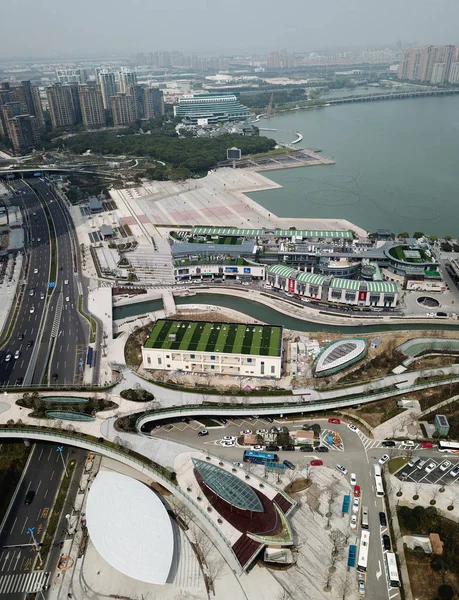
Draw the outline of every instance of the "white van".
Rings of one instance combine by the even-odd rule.
[[[420,457],[416,456],[415,456],[408,462],[408,466],[411,467],[415,466],[421,460]]]

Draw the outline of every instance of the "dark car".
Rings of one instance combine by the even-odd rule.
[[[36,494],[36,492],[31,490],[28,492],[27,493],[25,499],[25,505],[30,505],[32,502]]]
[[[188,424],[190,423],[190,419],[187,417],[186,417],[182,419],[182,422]]]
[[[390,551],[391,549],[391,544],[389,535],[385,534],[382,537],[382,538],[384,549]]]
[[[288,469],[295,470],[296,466],[291,462],[287,460],[284,460],[283,463]]]
[[[282,446],[282,450],[285,451],[295,451],[295,446],[291,445],[284,445],[286,446]]]
[[[265,451],[279,451],[279,446],[275,445],[268,445],[265,447]]]
[[[396,446],[396,442],[391,440],[386,440],[382,442],[382,447],[394,447]]]
[[[221,424],[226,425],[228,423],[227,419],[223,418],[224,417],[219,417],[218,420]]]
[[[379,512],[379,515],[380,525],[385,527],[387,524],[386,516],[384,512]]]
[[[23,377],[18,377],[16,380],[16,385],[22,385],[23,381]]]
[[[209,432],[207,430],[203,430],[198,432],[198,436],[202,437],[205,436],[209,435]]]
[[[57,373],[54,373],[52,376],[52,382],[56,382],[58,381],[58,377],[59,377]]]
[[[303,452],[313,452],[314,450],[315,449],[311,446],[302,446],[301,448],[300,446],[300,451]]]
[[[33,346],[34,342],[34,340],[30,340],[27,344],[27,348],[31,348]]]
[[[264,420],[269,423],[273,423],[274,419],[271,417],[267,416],[263,418],[265,419]]]
[[[24,333],[20,333],[18,336],[19,341],[20,340],[23,340],[24,338]]]
[[[315,451],[320,452],[329,452],[329,448],[325,446],[320,446],[315,448]]]

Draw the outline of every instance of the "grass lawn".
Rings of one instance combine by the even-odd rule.
[[[388,468],[390,473],[392,474],[396,472],[406,464],[407,464],[408,460],[407,458],[403,457],[393,457],[388,463]]]

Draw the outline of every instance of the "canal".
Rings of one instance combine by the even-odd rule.
[[[318,331],[341,334],[370,333],[405,330],[420,331],[430,331],[434,329],[440,331],[459,331],[459,325],[439,323],[434,326],[427,324],[414,324],[406,325],[402,324],[380,325],[345,326],[341,325],[337,326],[320,324],[290,317],[264,305],[238,297],[215,294],[198,294],[194,296],[186,297],[175,297],[176,305],[201,304],[207,304],[232,309],[245,314],[252,318],[267,323],[281,325],[291,330],[314,332]],[[162,300],[153,300],[114,308],[112,317],[116,320],[145,315],[150,312],[162,310]]]

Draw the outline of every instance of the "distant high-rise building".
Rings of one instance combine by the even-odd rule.
[[[8,120],[8,131],[10,139],[16,152],[25,152],[35,148],[39,141],[39,129],[36,117],[31,115],[25,114],[27,115],[18,115],[13,117]]]
[[[105,115],[102,94],[100,84],[92,83],[86,83],[78,86],[79,102],[81,109],[82,119],[83,125],[87,128],[100,127],[105,125]]]
[[[448,78],[448,82],[452,84],[458,84],[459,82],[459,62],[452,62]]]
[[[57,69],[56,74],[58,82],[66,84],[67,83],[73,83],[82,84],[87,81],[87,74],[85,69],[68,67],[68,68]]]
[[[450,75],[452,66],[459,55],[459,47],[448,45],[446,46],[423,46],[415,48],[408,48],[402,51],[400,58],[398,76],[399,80],[420,81],[435,84],[442,84],[450,81]]]
[[[131,96],[133,100],[134,120],[143,119],[145,114],[144,107],[144,87],[136,84],[128,84],[126,87],[126,95]]]
[[[126,69],[122,69],[119,74],[119,91],[122,93],[127,93],[127,86],[133,85],[137,83],[137,76],[135,72]]]
[[[159,88],[153,87],[149,87],[143,89],[144,97],[144,117],[148,119],[153,118],[164,115],[164,105],[163,92]]]
[[[133,96],[120,93],[118,93],[111,97],[111,109],[113,120],[115,126],[122,126],[129,125],[135,121],[135,113],[134,100]]]
[[[117,87],[115,73],[112,71],[104,69],[99,71],[98,76],[101,87],[103,102],[104,109],[111,110],[111,98],[117,94]]]
[[[21,85],[12,87],[10,89],[10,94],[12,94],[16,100],[22,103],[25,109],[25,113],[36,117],[37,126],[41,129],[44,127],[44,121],[43,110],[38,86],[32,85],[30,81],[22,81]]]
[[[51,122],[53,128],[62,128],[74,126],[76,123],[76,119],[74,103],[74,92],[71,85],[64,85],[60,83],[53,84],[53,86],[46,88]]]

